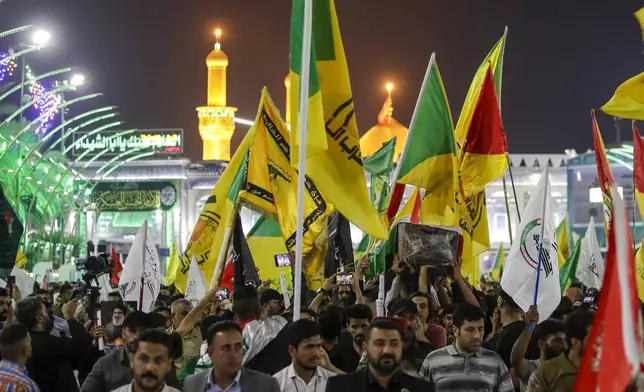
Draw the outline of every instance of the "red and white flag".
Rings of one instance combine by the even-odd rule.
[[[637,292],[632,243],[626,209],[618,192],[612,187],[611,191],[613,204],[612,219],[610,223],[608,250],[604,280],[599,302],[599,309],[595,316],[591,331],[586,343],[584,355],[578,374],[575,392],[599,391],[603,392],[624,391],[639,370],[641,347],[641,338],[639,330],[639,303]]]
[[[114,261],[115,264],[111,275],[110,284],[111,284],[118,287],[119,285],[120,279],[120,275],[123,269],[123,267],[120,261],[120,257],[119,256],[116,252],[114,248],[111,249],[111,254],[110,258]]]

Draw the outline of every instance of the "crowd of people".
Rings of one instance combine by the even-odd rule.
[[[106,309],[82,282],[52,284],[23,298],[16,286],[0,289],[0,315],[3,325],[0,334],[0,391],[31,392],[162,392],[216,392],[433,391],[558,392],[572,391],[594,314],[579,286],[568,287],[555,313],[547,320],[541,320],[536,306],[525,312],[495,283],[485,283],[479,291],[460,275],[460,264],[448,269],[412,265],[397,259],[385,275],[385,316],[377,318],[378,280],[363,277],[368,261],[357,263],[352,283],[339,285],[332,275],[318,292],[304,292],[300,319],[293,322],[293,308],[285,308],[284,297],[266,282],[258,286],[247,284],[235,288],[229,298],[222,298],[214,287],[198,302],[187,300],[172,287],[162,287],[153,310],[147,313],[130,308],[115,290],[108,296],[112,311],[110,322],[102,323],[96,309]]]

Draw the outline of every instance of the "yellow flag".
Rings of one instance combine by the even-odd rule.
[[[173,245],[171,249],[170,255],[169,262],[165,279],[165,286],[169,286],[169,285],[173,284],[176,278],[176,274],[178,267],[180,264],[180,260],[178,250],[177,242],[173,240]]]
[[[258,114],[252,129],[253,137],[250,143],[248,166],[244,188],[240,195],[245,202],[259,209],[276,215],[286,247],[289,251],[295,251],[296,239],[297,172],[290,164],[290,135],[283,121],[265,88],[262,93]],[[309,288],[320,287],[323,283],[323,265],[319,262],[323,258],[316,257],[310,258],[306,256],[319,253],[321,244],[318,239],[327,227],[327,218],[332,209],[314,182],[308,177],[305,183],[305,195],[303,252],[305,256],[303,267]]]
[[[247,238],[248,246],[258,271],[259,276],[262,281],[269,280],[272,282],[272,287],[282,292],[280,281],[280,273],[284,274],[287,283],[287,287],[292,288],[291,266],[279,267],[274,260],[276,255],[288,255],[278,222],[272,219],[264,217],[260,217],[258,221],[248,233]]]
[[[16,255],[15,264],[16,267],[21,268],[26,264],[27,260],[26,256],[21,252],[19,250]]]
[[[505,257],[503,244],[501,243],[496,255],[495,262],[492,269],[492,276],[495,282],[500,282],[502,271],[505,265]]]
[[[231,160],[216,184],[201,212],[186,248],[180,258],[180,262],[176,269],[175,288],[184,293],[192,256],[195,255],[200,268],[206,279],[207,284],[211,281],[218,257],[218,253],[224,240],[226,228],[230,226],[233,220],[240,186],[243,182],[243,170],[246,164],[249,143],[252,137],[252,127],[237,149]]]
[[[644,301],[644,240],[640,247],[637,251],[635,257],[635,268],[637,283],[638,292],[638,296],[641,301]]]
[[[627,80],[618,87],[613,96],[601,109],[605,113],[615,117],[638,120],[644,120],[644,72]]]
[[[637,18],[640,25],[642,31],[643,39],[644,41],[644,8],[642,8],[635,13],[635,17]]]
[[[309,97],[309,118],[308,139],[317,146],[313,154],[308,154],[306,172],[337,211],[367,234],[382,239],[388,238],[388,231],[375,208],[371,203],[363,168],[358,131],[347,63],[339,27],[334,0],[317,0],[313,2],[313,22],[312,31],[313,39],[311,75]],[[304,0],[294,0],[293,7],[291,41],[291,105],[299,105],[299,80],[298,76],[301,64],[296,55],[301,55],[304,4]],[[297,149],[293,148],[290,162],[296,167],[298,158]],[[292,124],[297,124],[298,120],[296,107],[292,106]],[[326,147],[319,142],[322,134],[326,139]],[[292,130],[297,131],[297,125]]]
[[[556,233],[557,252],[558,260],[558,265],[560,269],[563,266],[570,256],[571,251],[570,250],[569,237],[567,223],[568,220],[567,215],[557,228]]]

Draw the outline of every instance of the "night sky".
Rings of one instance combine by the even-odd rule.
[[[335,0],[350,69],[359,127],[362,133],[375,124],[378,112],[385,98],[384,83],[394,81],[394,117],[408,125],[431,52],[436,52],[455,122],[471,79],[482,59],[508,26],[509,30],[503,79],[503,116],[511,153],[561,153],[566,147],[582,151],[592,146],[589,110],[605,103],[620,83],[641,71],[644,63],[642,35],[633,13],[644,4],[633,0]],[[37,73],[64,66],[77,66],[91,83],[82,93],[100,91],[106,95],[91,105],[117,105],[127,128],[185,128],[187,157],[200,160],[201,150],[195,107],[206,104],[206,76],[205,57],[212,48],[214,27],[221,27],[224,32],[222,47],[231,59],[228,71],[228,104],[239,108],[238,116],[253,119],[262,86],[266,85],[281,109],[284,105],[283,80],[288,71],[290,16],[291,1],[285,0],[0,0],[0,31],[26,24],[37,24],[53,33],[53,45],[27,59]],[[607,145],[616,141],[614,120],[602,113],[597,116]],[[239,125],[232,142],[235,148],[248,128]],[[631,140],[630,125],[622,121],[622,139]],[[0,50],[4,51],[15,41],[0,39]]]

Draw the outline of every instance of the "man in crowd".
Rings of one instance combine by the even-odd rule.
[[[113,310],[112,315],[112,321],[105,326],[105,336],[107,344],[113,344],[114,340],[122,336],[123,324],[125,316],[126,310],[125,305],[121,303],[117,303]]]
[[[425,334],[425,328],[418,316],[418,308],[416,303],[412,299],[401,298],[393,301],[390,306],[391,310],[387,315],[395,317],[399,317],[406,320],[409,324],[409,330],[404,333],[404,338],[405,348],[403,356],[407,366],[417,372],[419,371],[427,355],[435,349],[430,343]]]
[[[367,305],[357,304],[345,309],[344,314],[348,324],[348,333],[344,332],[341,337],[337,345],[333,348],[329,354],[330,359],[334,366],[346,373],[352,372],[356,370],[363,352],[363,344],[365,341],[367,329],[373,317],[371,310]]]
[[[70,301],[62,307],[63,314],[69,323],[72,338],[61,338],[51,335],[51,331],[54,327],[54,321],[52,315],[47,309],[41,298],[37,296],[32,296],[18,302],[16,312],[17,321],[28,329],[31,336],[32,354],[26,365],[29,374],[38,385],[41,392],[78,391],[78,386],[73,371],[83,361],[88,358],[88,353],[91,348],[83,338],[86,334],[83,326],[73,319],[77,303],[76,301]]]
[[[73,286],[69,283],[64,283],[60,288],[59,295],[53,310],[55,316],[63,318],[62,310],[62,306],[73,299],[73,290],[74,292]]]
[[[402,335],[397,326],[393,321],[383,318],[378,318],[373,321],[366,332],[366,349],[369,361],[369,366],[359,371],[350,374],[334,376],[328,379],[325,392],[352,391],[397,391],[420,392],[433,392],[432,385],[421,379],[410,376],[400,371],[400,367],[402,359],[403,343]]]
[[[343,318],[341,310],[336,306],[329,306],[319,315],[317,320],[321,330],[322,345],[327,354],[335,347],[341,335],[343,327]]]
[[[482,309],[466,303],[460,303],[452,315],[455,328],[456,339],[454,344],[435,351],[429,354],[422,366],[421,371],[422,376],[439,392],[446,391],[480,391],[513,392],[514,388],[507,368],[497,353],[481,347],[484,334],[484,322],[486,315]]]
[[[566,350],[566,337],[564,325],[560,321],[550,319],[537,324],[539,321],[539,315],[537,306],[532,305],[526,313],[524,323],[524,330],[514,345],[511,356],[511,363],[517,377],[519,378],[521,391],[525,391],[530,376],[534,373],[541,363],[559,356]],[[534,332],[534,337],[539,347],[540,353],[539,359],[533,360],[529,360],[525,358],[526,352],[531,339],[533,335],[530,330],[531,325],[536,325]]]
[[[287,326],[290,342],[288,350],[292,358],[292,363],[273,376],[278,380],[281,392],[317,391],[316,390],[324,391],[328,378],[342,372],[334,368],[330,368],[335,371],[326,370],[331,366],[325,351],[322,346],[322,340],[320,334],[320,326],[313,321],[300,319]]]
[[[128,356],[133,378],[132,383],[116,389],[112,392],[135,392],[139,391],[160,392],[180,392],[180,390],[167,386],[164,379],[166,374],[172,370],[173,364],[171,350],[172,342],[168,334],[161,330],[150,329],[140,333],[139,337],[131,343],[131,347]]]
[[[284,310],[283,300],[283,296],[276,290],[268,288],[262,291],[260,295],[260,305],[262,309],[262,314],[261,318],[265,319],[272,316],[281,315]]]
[[[244,344],[240,325],[232,321],[220,321],[211,326],[208,330],[206,337],[208,348],[208,354],[213,364],[213,371],[197,373],[186,378],[184,385],[184,391],[209,392],[219,391],[236,392],[280,392],[279,386],[276,380],[270,376],[248,369],[242,368],[244,352]]]
[[[577,377],[578,369],[583,357],[584,350],[589,332],[592,325],[594,313],[581,309],[573,312],[566,319],[565,326],[568,348],[563,354],[551,360],[542,363],[529,379],[527,392],[557,392],[572,391],[574,387]]]
[[[4,324],[7,320],[8,316],[9,308],[11,305],[11,298],[9,297],[8,290],[4,288],[0,288],[0,327],[4,326]]]
[[[36,292],[37,296],[41,298],[43,302],[50,317],[53,321],[53,327],[50,332],[53,336],[60,337],[64,337],[68,338],[71,337],[71,333],[69,325],[67,321],[64,317],[60,317],[54,314],[52,297],[48,290],[41,289]],[[66,304],[72,301],[66,301],[65,304]],[[61,313],[62,311],[62,307],[64,304],[61,307]]]
[[[429,294],[422,292],[416,292],[409,297],[417,305],[419,319],[423,326],[424,332],[429,342],[436,349],[446,346],[446,332],[444,328],[439,325],[434,324],[430,322],[429,317],[431,298]]]
[[[98,360],[94,365],[93,369],[84,382],[81,387],[81,392],[109,392],[124,385],[131,383],[133,376],[131,370],[130,360],[128,354],[131,354],[131,343],[136,340],[141,332],[150,328],[151,322],[149,315],[140,311],[135,311],[128,314],[124,321],[122,334],[126,346],[117,348]],[[166,376],[166,383],[174,387],[179,387],[175,371],[169,371]]]
[[[29,378],[26,367],[26,364],[31,355],[31,341],[28,328],[21,324],[14,324],[3,329],[0,333],[0,352],[2,356],[2,361],[0,361],[0,391],[30,392],[37,392],[38,390],[35,382]]]
[[[174,363],[177,375],[180,373],[186,363],[190,360],[199,357],[200,349],[203,339],[200,330],[194,322],[192,327],[181,333],[183,351],[181,357],[175,359]],[[188,299],[180,299],[172,303],[171,308],[171,313],[172,327],[167,331],[170,333],[176,331],[188,315],[194,308],[193,304]]]

